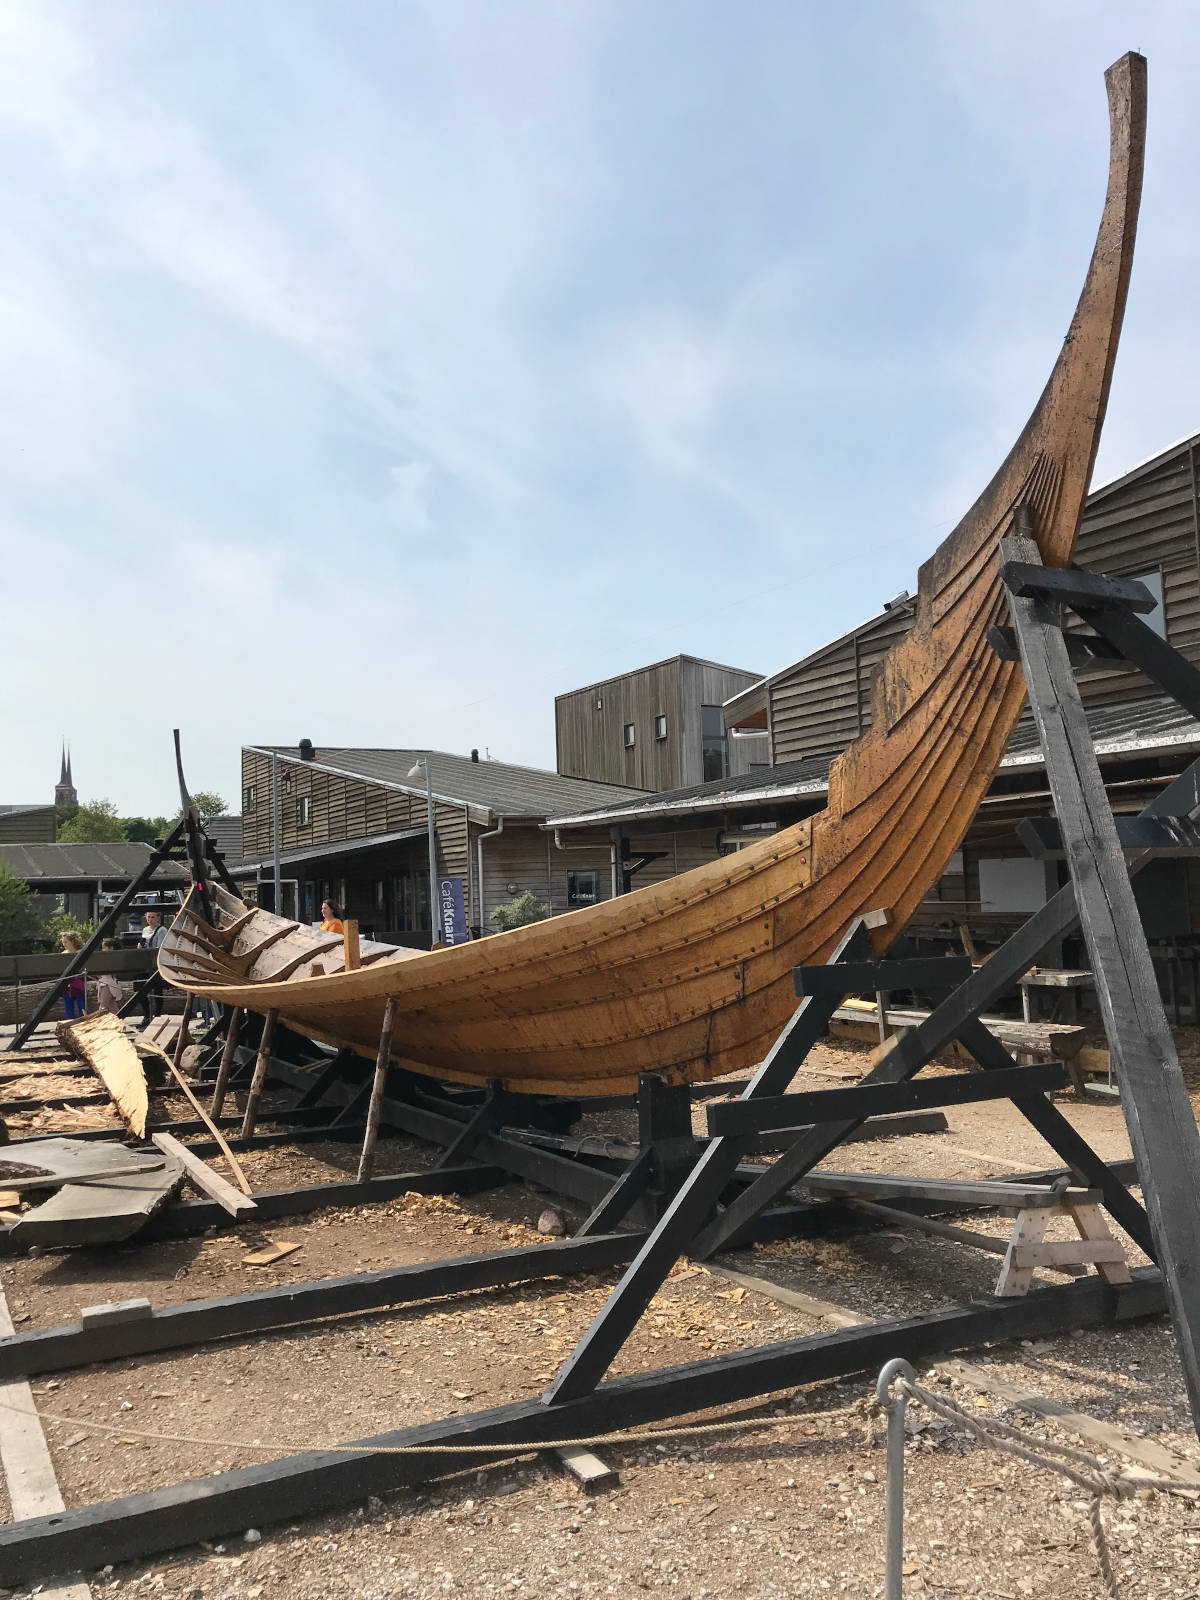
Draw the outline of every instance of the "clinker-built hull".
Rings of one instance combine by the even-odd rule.
[[[516,1091],[581,1095],[631,1091],[641,1073],[656,1072],[672,1083],[704,1081],[759,1061],[794,1007],[792,967],[825,960],[856,914],[886,908],[891,921],[873,935],[880,950],[895,936],[942,873],[988,787],[1023,706],[1020,667],[994,655],[985,634],[1005,613],[996,556],[1018,505],[1028,507],[1044,562],[1063,567],[1072,555],[1104,413],[1127,290],[1140,194],[1145,117],[1145,62],[1130,54],[1107,74],[1111,128],[1109,184],[1098,239],[1070,332],[1037,407],[1010,454],[976,504],[920,571],[914,627],[884,662],[875,685],[871,728],[832,765],[828,807],[818,815],[695,871],[602,904],[459,947],[420,953],[364,943],[362,967],[345,972],[340,944],[213,890],[216,928],[189,910],[172,928],[159,956],[162,974],[179,988],[279,1018],[304,1035],[376,1056],[386,1001],[395,998],[393,1061],[420,1073],[473,1085],[497,1078]]]

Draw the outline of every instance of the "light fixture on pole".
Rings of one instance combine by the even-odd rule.
[[[409,778],[418,778],[424,775],[427,804],[427,831],[429,878],[429,908],[431,923],[431,949],[438,944],[438,905],[435,820],[431,773],[429,758],[427,754],[418,759],[408,773]]]

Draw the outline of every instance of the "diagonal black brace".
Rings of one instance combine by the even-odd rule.
[[[593,1391],[677,1260],[690,1245],[734,1175],[747,1142],[744,1138],[722,1138],[710,1142],[640,1251],[543,1397],[548,1406],[574,1399]],[[805,997],[743,1093],[743,1100],[773,1094],[786,1087],[817,1040],[822,1036],[839,1001],[837,996]],[[833,955],[833,961],[865,959],[871,951],[865,920],[857,918]]]
[[[488,1083],[486,1096],[434,1165],[433,1170],[458,1166],[473,1156],[477,1147],[484,1138],[499,1128],[512,1113],[512,1099],[495,1079]]]
[[[1118,1223],[1151,1259],[1156,1259],[1156,1251],[1148,1217],[1144,1208],[1116,1176],[1109,1166],[1077,1131],[1058,1107],[1042,1096],[1013,1093],[1013,1104],[1086,1186],[1100,1191],[1106,1208]],[[975,1019],[962,1027],[958,1038],[985,1070],[1008,1073],[1016,1066],[1012,1057],[979,1020]]]
[[[184,836],[184,819],[181,818],[161,844],[153,849],[144,867],[99,921],[92,935],[72,957],[27,1021],[18,1032],[9,1048],[14,1051],[23,1049],[32,1035],[64,991],[70,978],[85,968],[87,961],[123,915],[163,861],[169,858]]]
[[[1162,688],[1194,717],[1200,719],[1200,671],[1164,639],[1137,616],[1122,605],[1078,606],[1078,614],[1108,644]]]
[[[616,1229],[646,1193],[655,1177],[655,1155],[652,1149],[647,1148],[640,1151],[575,1232],[575,1238],[606,1234]]]
[[[1055,809],[1076,890],[1082,926],[1113,1063],[1122,1091],[1121,1102],[1153,1230],[1195,1425],[1200,1429],[1200,1134],[1191,1108],[1079,694],[1056,621],[1039,600],[1010,592],[1010,608]],[[1031,567],[1040,560],[1028,513],[1019,507],[1015,521],[1021,536],[1002,540],[1003,572],[1015,561]]]
[[[317,1106],[332,1086],[342,1078],[349,1059],[360,1059],[350,1050],[340,1050],[316,1075],[296,1100],[293,1109],[306,1109]]]

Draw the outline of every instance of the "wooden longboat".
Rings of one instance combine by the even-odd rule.
[[[1107,72],[1111,141],[1107,196],[1094,253],[1070,330],[1043,394],[1016,444],[981,497],[920,571],[914,626],[883,662],[874,690],[872,726],[832,764],[827,809],[733,855],[614,900],[462,946],[423,953],[364,943],[360,968],[344,971],[341,944],[211,888],[216,926],[199,918],[193,901],[171,929],[160,953],[160,972],[180,989],[279,1018],[301,1034],[375,1058],[387,999],[396,998],[393,1061],[419,1073],[471,1085],[497,1078],[516,1091],[577,1095],[633,1091],[639,1074],[654,1071],[670,1082],[701,1082],[760,1061],[795,1006],[791,968],[826,959],[855,914],[886,908],[891,922],[872,935],[880,951],[894,938],[943,871],[989,786],[1022,708],[1025,687],[1018,666],[996,657],[985,634],[1005,613],[997,559],[998,540],[1012,529],[1014,507],[1028,506],[1044,562],[1063,567],[1071,558],[1103,420],[1125,301],[1140,197],[1145,121],[1145,61],[1131,53]]]

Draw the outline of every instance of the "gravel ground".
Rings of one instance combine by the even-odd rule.
[[[192,1600],[469,1595],[604,1596],[664,1587],[683,1600],[882,1593],[883,1444],[867,1441],[870,1377],[792,1389],[749,1413],[760,1421],[746,1432],[602,1447],[621,1472],[621,1487],[589,1499],[540,1457],[463,1475],[328,1516],[89,1575],[97,1597],[127,1592]],[[606,1297],[615,1273],[479,1294],[34,1380],[38,1405],[78,1421],[46,1422],[56,1473],[71,1507],[339,1440],[539,1394]],[[243,1258],[267,1233],[247,1224],[200,1238],[3,1261],[0,1280],[21,1331],[75,1319],[82,1304],[143,1294],[157,1305],[533,1242],[546,1196],[517,1185],[461,1200],[411,1195],[383,1205],[281,1221],[268,1232],[302,1247],[273,1267],[246,1267]],[[908,1594],[1089,1600],[1102,1594],[1079,1492],[1063,1480],[983,1447],[914,1406],[906,1466]],[[1160,1320],[977,1352],[969,1358],[1017,1384],[1194,1453],[1195,1444],[1169,1328]],[[840,1241],[786,1241],[723,1257],[726,1264],[874,1317],[911,1314],[992,1288],[997,1258],[905,1229],[884,1228]],[[829,1325],[681,1262],[613,1368],[626,1373],[828,1329]],[[829,1166],[960,1178],[1052,1164],[1055,1157],[1009,1105],[988,1104],[949,1111],[950,1132],[845,1146]],[[1110,1503],[1105,1517],[1127,1596],[1200,1597],[1200,1503],[1156,1497]],[[356,1154],[346,1145],[255,1152],[245,1163],[256,1188],[329,1180],[351,1172]],[[1120,1108],[1058,1097],[1070,1120],[1108,1157],[1129,1153]],[[860,1077],[865,1051],[840,1045],[814,1052],[799,1088]],[[427,1148],[386,1140],[380,1170],[404,1171],[428,1164]],[[628,1138],[632,1118],[609,1112],[579,1131]],[[945,1387],[980,1417],[1012,1415],[1003,1405]],[[1004,1237],[1005,1219],[982,1217],[969,1226]],[[139,1435],[196,1434],[213,1446]],[[1200,1057],[1194,1036],[1180,1041],[1189,1066]],[[1058,1438],[1051,1425],[1020,1415],[1032,1431]]]

